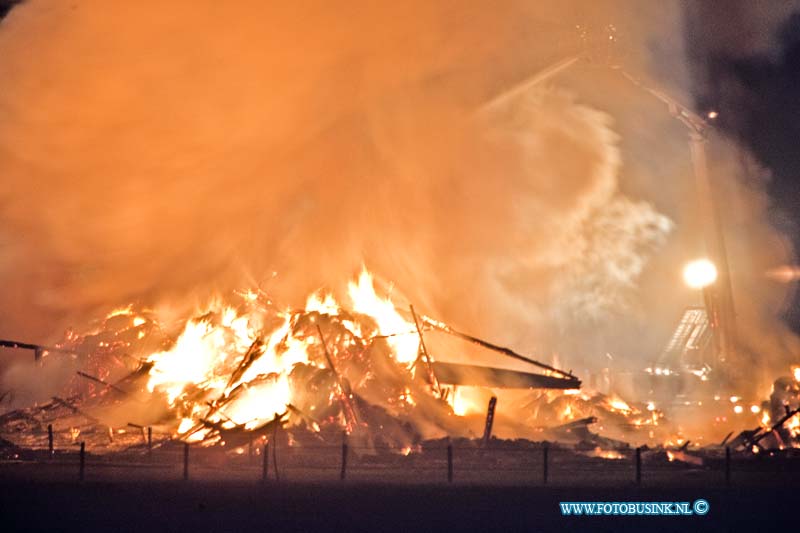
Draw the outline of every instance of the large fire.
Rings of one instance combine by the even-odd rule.
[[[413,376],[419,353],[419,337],[414,325],[400,314],[390,298],[378,296],[372,276],[365,268],[355,281],[348,284],[349,306],[345,310],[330,292],[319,291],[309,296],[303,311],[276,310],[259,291],[246,291],[238,307],[216,303],[200,316],[189,320],[174,345],[145,357],[149,367],[147,390],[162,394],[177,416],[176,431],[179,436],[192,440],[213,440],[214,429],[255,429],[292,410],[305,412],[313,421],[326,406],[339,400],[345,405],[354,401],[351,387],[361,388],[375,377],[375,364],[364,355],[374,356],[378,342],[387,353],[394,372]],[[308,394],[308,375],[337,381],[321,402]],[[397,407],[415,405],[414,392],[408,387],[401,387],[392,403]],[[359,422],[350,404],[343,411],[349,429]],[[142,317],[134,317],[134,323],[143,321]],[[132,315],[132,308],[123,311]]]
[[[701,445],[704,439],[668,422],[655,402],[631,402],[615,394],[568,387],[569,379],[559,388],[530,386],[518,389],[469,384],[469,379],[439,382],[434,368],[441,364],[426,350],[426,341],[443,332],[539,365],[543,377],[562,379],[573,375],[540,363],[505,349],[454,331],[448,325],[397,305],[388,292],[378,290],[373,276],[364,268],[339,297],[329,290],[313,291],[301,309],[280,308],[259,288],[235,293],[236,298],[216,298],[192,318],[173,324],[158,320],[156,313],[129,305],[111,311],[92,332],[80,334],[70,331],[56,349],[70,354],[81,365],[71,389],[53,400],[108,427],[109,435],[121,426],[152,426],[176,439],[208,445],[231,445],[233,450],[256,437],[268,437],[276,427],[290,426],[293,434],[322,439],[337,438],[342,429],[368,446],[380,442],[398,451],[415,449],[421,439],[447,435],[480,436],[487,414],[487,402],[493,395],[500,399],[501,413],[496,429],[505,436],[551,439],[591,444],[601,457],[611,457],[630,443],[683,447],[688,436]],[[759,419],[763,434],[774,434],[779,446],[794,446],[800,436],[800,416],[787,418],[782,434],[769,428],[783,415],[783,405],[793,408],[798,369],[794,368],[791,383],[775,390],[782,394],[780,410],[743,402],[737,395],[718,403],[733,407],[734,415]],[[121,408],[126,419],[110,417],[109,412]],[[144,407],[129,416],[127,408],[138,404]]]
[[[130,305],[113,310],[90,333],[69,332],[57,348],[73,354],[80,362],[79,377],[65,398],[81,398],[81,409],[105,418],[110,406],[145,405],[136,415],[128,413],[105,425],[155,426],[177,439],[209,445],[230,444],[235,448],[255,436],[268,436],[274,427],[288,425],[324,437],[344,430],[367,443],[381,441],[398,450],[411,450],[422,436],[480,435],[491,395],[501,397],[500,430],[507,435],[537,437],[546,428],[566,427],[553,433],[574,441],[592,436],[578,432],[579,426],[598,421],[600,431],[622,428],[621,437],[642,430],[652,438],[662,416],[658,410],[635,406],[618,397],[579,390],[511,389],[440,383],[433,368],[436,363],[425,347],[425,339],[431,331],[475,339],[455,332],[445,324],[397,305],[386,291],[379,291],[372,275],[364,268],[339,299],[329,290],[319,290],[308,296],[302,309],[280,308],[259,288],[236,293],[235,299],[218,297],[189,319],[176,324],[162,323],[153,312]],[[544,369],[543,376],[572,376],[551,366],[529,361]],[[480,346],[509,351],[478,340]]]

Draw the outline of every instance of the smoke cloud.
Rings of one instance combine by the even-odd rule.
[[[0,195],[0,336],[40,340],[59,338],[62,328],[131,301],[163,308],[188,309],[215,292],[258,283],[278,301],[297,306],[320,285],[339,290],[364,264],[425,312],[467,330],[538,354],[567,349],[580,365],[593,366],[592,357],[614,348],[653,354],[691,295],[674,287],[687,245],[697,241],[690,210],[692,184],[684,131],[663,108],[607,72],[570,73],[528,91],[487,114],[477,112],[485,102],[549,64],[605,39],[611,23],[628,67],[657,77],[669,72],[669,89],[686,90],[681,44],[667,37],[681,28],[677,4],[604,3],[454,2],[348,3],[239,1],[234,4],[190,1],[121,3],[96,0],[50,3],[31,0],[16,7],[0,25],[0,151],[3,185]],[[641,337],[630,332],[652,323]]]

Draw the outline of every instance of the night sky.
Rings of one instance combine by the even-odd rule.
[[[686,4],[686,48],[692,61],[693,83],[697,110],[719,110],[716,126],[735,138],[755,155],[759,163],[768,169],[770,176],[766,186],[772,205],[770,222],[791,239],[796,250],[800,249],[800,153],[797,148],[800,134],[800,10],[788,8],[789,12],[767,24],[758,12],[781,6],[784,10],[790,3],[727,2],[703,1]],[[786,311],[786,321],[796,331],[800,331],[800,296],[796,295],[793,303]],[[751,39],[768,42],[767,46],[748,50],[746,44]]]
[[[18,3],[20,0],[0,0],[0,20],[9,12],[13,5]]]

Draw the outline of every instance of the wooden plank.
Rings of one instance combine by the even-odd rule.
[[[576,389],[580,387],[581,381],[576,378],[565,378],[490,367],[452,363],[434,362],[432,366],[439,382],[452,385],[493,387],[502,388],[517,388]]]

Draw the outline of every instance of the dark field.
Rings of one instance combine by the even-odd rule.
[[[714,488],[592,487],[505,487],[474,485],[319,484],[290,483],[265,486],[259,483],[233,482],[133,482],[123,483],[11,482],[4,480],[2,486],[2,531],[231,531],[250,530],[273,531],[470,531],[608,530],[744,531],[748,529],[772,531],[782,521],[788,528],[797,512],[797,486]],[[710,512],[704,516],[639,517],[561,517],[558,501],[692,501],[702,497],[710,503]]]
[[[339,481],[341,466],[335,454],[319,455],[316,464],[301,466],[289,456],[278,456],[281,480],[276,482],[271,463],[268,482],[263,482],[261,457],[232,457],[192,450],[188,481],[183,481],[183,453],[161,453],[149,458],[87,456],[83,482],[78,481],[79,465],[75,452],[64,453],[52,461],[31,460],[0,463],[0,531],[331,531],[522,531],[561,530],[582,531],[657,530],[774,531],[780,523],[788,532],[797,528],[800,460],[789,458],[733,461],[730,486],[725,483],[724,463],[712,462],[701,467],[659,461],[644,455],[641,486],[635,483],[635,462],[629,457],[619,460],[578,457],[563,451],[551,455],[546,486],[543,479],[541,456],[531,452],[515,458],[506,455],[454,459],[454,483],[447,483],[447,461],[434,453],[384,459],[349,456],[346,482]],[[706,516],[580,516],[561,516],[558,501],[693,501],[700,498],[709,501],[710,509]]]

